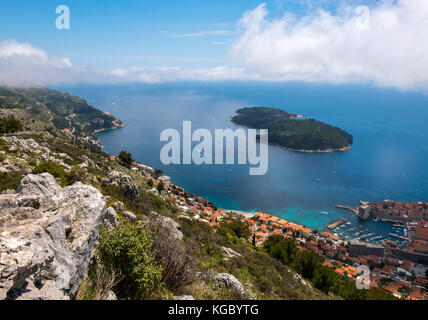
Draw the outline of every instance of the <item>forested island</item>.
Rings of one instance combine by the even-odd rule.
[[[353,142],[353,136],[345,131],[341,129],[314,119],[306,119],[297,114],[293,114],[279,109],[262,107],[254,107],[250,108],[243,108],[236,111],[237,115],[233,116],[231,121],[237,124],[252,128],[269,130],[269,143],[295,151],[302,152],[322,152],[349,151]]]

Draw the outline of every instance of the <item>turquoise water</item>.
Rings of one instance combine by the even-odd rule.
[[[161,168],[172,177],[173,182],[184,187],[189,192],[206,197],[220,207],[239,210],[267,212],[310,227],[321,230],[329,223],[343,217],[351,221],[353,225],[342,229],[361,226],[376,234],[386,235],[393,229],[390,224],[371,221],[360,221],[352,213],[334,208],[336,203],[356,207],[360,200],[379,201],[386,199],[405,201],[428,201],[428,132],[427,128],[428,110],[428,96],[413,92],[404,92],[367,86],[345,85],[338,86],[289,83],[223,83],[176,83],[157,85],[88,86],[57,88],[83,97],[91,104],[105,111],[111,112],[127,124],[126,128],[100,133],[99,137],[107,152],[117,154],[123,149],[130,151],[137,160],[156,168]],[[174,128],[181,132],[182,120],[191,120],[193,129],[239,128],[229,121],[236,109],[249,106],[263,106],[276,107],[335,125],[351,133],[355,141],[352,150],[346,153],[306,154],[296,153],[273,146],[269,146],[269,172],[264,176],[248,176],[248,166],[199,166],[195,165],[165,166],[161,163],[159,155],[162,144],[159,140],[160,132],[167,128]],[[314,182],[319,176],[320,182]]]

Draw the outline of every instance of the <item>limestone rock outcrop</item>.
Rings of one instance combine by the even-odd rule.
[[[135,214],[129,211],[125,211],[121,214],[123,214],[123,216],[129,220],[131,224],[135,224],[137,220],[137,218]]]
[[[0,194],[0,299],[68,299],[76,293],[83,279],[88,267],[98,235],[99,229],[107,210],[106,201],[100,192],[91,186],[79,183],[63,188],[58,185],[53,177],[47,173],[37,175],[30,174],[24,177],[15,194]]]
[[[174,296],[173,299],[177,301],[188,301],[195,300],[193,296],[189,295],[185,295],[181,296]]]
[[[139,194],[138,187],[133,183],[132,182],[130,176],[124,174],[118,171],[112,171],[102,182],[103,185],[111,185],[118,186],[124,193],[125,194],[129,195],[134,199],[138,198]]]
[[[159,223],[162,227],[167,229],[170,233],[170,234],[174,239],[179,241],[183,239],[183,234],[181,231],[181,225],[175,221],[171,218],[164,216],[161,215],[153,211],[151,213],[153,219]]]
[[[238,294],[242,297],[246,294],[245,290],[243,286],[233,275],[226,273],[219,273],[214,277],[214,281],[213,282],[214,286],[219,287],[225,286],[225,287]]]
[[[232,249],[227,247],[221,247],[223,253],[227,259],[235,258],[236,257],[240,257],[241,255]]]

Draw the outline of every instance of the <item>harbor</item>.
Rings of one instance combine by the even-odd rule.
[[[354,218],[342,219],[338,219],[324,226],[326,230],[328,230],[340,238],[349,241],[356,239],[364,240],[369,242],[381,244],[388,240],[391,240],[397,243],[404,244],[409,241],[408,234],[408,226],[402,223],[390,222],[378,219],[361,219],[358,214],[356,214],[357,209],[342,205],[336,205],[336,208],[348,211],[354,213],[358,219],[354,222]]]
[[[327,227],[329,230],[333,230],[342,225],[347,223],[349,221],[345,219],[341,219],[339,220],[338,220],[328,225]]]
[[[336,208],[347,210],[352,212],[357,215],[358,215],[358,210],[355,208],[353,208],[346,206],[338,204],[337,203]]]

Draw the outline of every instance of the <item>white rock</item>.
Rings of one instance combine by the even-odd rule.
[[[76,293],[86,273],[98,235],[99,228],[106,212],[106,202],[100,192],[91,186],[78,183],[62,189],[50,174],[45,173],[40,175],[28,175],[22,180],[17,193],[0,195],[0,221],[5,221],[0,226],[0,299],[10,298],[15,299],[67,299]],[[24,215],[28,218],[20,221],[15,218]]]
[[[245,290],[241,283],[232,275],[227,273],[219,273],[221,274],[217,274],[214,278],[214,286],[219,287],[223,286],[224,285],[229,289],[242,296],[246,295],[245,294]]]
[[[182,240],[184,236],[182,232],[181,231],[181,225],[169,217],[163,216],[157,213],[152,211],[151,213],[154,219],[155,219],[159,222],[161,226],[169,230],[169,231],[173,237],[177,240]]]
[[[193,296],[189,295],[185,295],[181,296],[174,296],[173,299],[179,301],[186,301],[195,300]]]
[[[131,223],[132,224],[136,223],[137,219],[137,218],[134,213],[133,213],[129,211],[125,211],[122,213],[124,217],[128,219]]]

